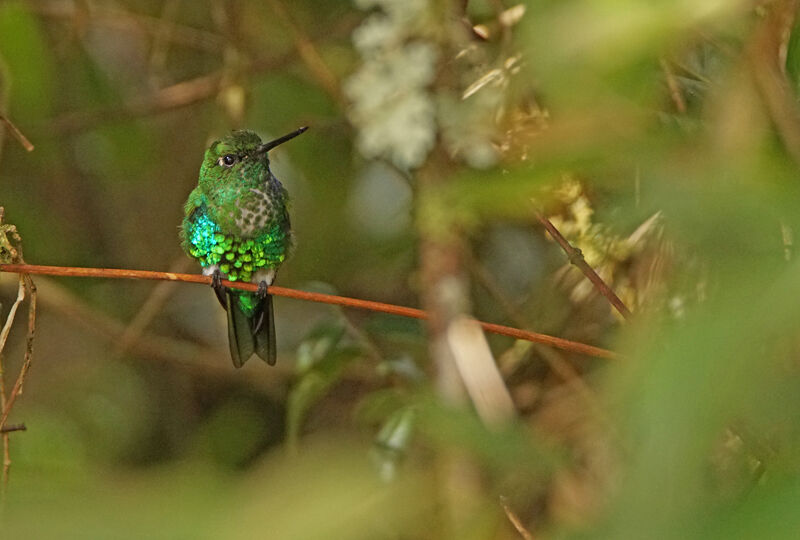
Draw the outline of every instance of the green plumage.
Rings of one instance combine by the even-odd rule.
[[[201,166],[198,185],[191,193],[184,207],[184,218],[181,228],[182,246],[185,252],[199,262],[207,275],[215,275],[227,280],[259,283],[261,294],[215,288],[220,302],[227,310],[230,348],[234,366],[241,367],[254,353],[270,364],[276,361],[274,322],[271,297],[266,293],[280,264],[285,260],[293,244],[288,209],[288,194],[269,169],[268,150],[303,132],[304,128],[266,144],[252,131],[234,131],[228,136],[211,144],[206,152]]]
[[[277,268],[285,259],[290,243],[289,236],[281,223],[272,224],[263,234],[255,238],[243,238],[234,234],[227,234],[220,232],[213,222],[202,216],[196,216],[191,220],[185,220],[183,233],[184,241],[184,250],[200,262],[203,267],[218,265],[220,270],[231,281],[240,281],[249,282],[258,270]],[[191,239],[196,238],[198,234],[202,235],[192,243]],[[208,235],[204,236],[204,231],[209,231]]]

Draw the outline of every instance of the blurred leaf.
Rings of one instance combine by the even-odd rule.
[[[307,445],[299,456],[286,458],[275,457],[253,474],[236,498],[243,504],[224,515],[224,525],[213,533],[233,540],[266,537],[305,540],[337,538],[374,540],[413,537],[427,533],[425,525],[432,510],[430,486],[423,471],[413,471],[399,481],[387,485],[378,480],[364,458],[366,448],[341,442]]]
[[[340,344],[345,330],[343,324],[334,326],[324,326],[317,329],[298,347],[298,357],[297,368],[300,375],[299,379],[293,386],[289,394],[287,404],[287,443],[290,448],[296,448],[306,414],[325,394],[328,390],[340,380],[345,366],[351,361],[362,354],[358,347]]]
[[[771,351],[779,344],[780,336],[795,332],[800,311],[794,299],[800,292],[800,278],[795,264],[777,277],[761,257],[761,266],[752,262],[729,270],[712,296],[678,324],[655,337],[645,351],[639,351],[640,360],[615,373],[613,393],[621,399],[619,412],[624,419],[625,432],[633,437],[629,446],[631,466],[613,515],[614,537],[630,537],[645,524],[666,531],[674,524],[702,518],[713,495],[707,485],[708,455],[726,427],[753,403],[762,400],[780,360]],[[652,485],[658,485],[657,496]]]
[[[415,430],[416,414],[413,407],[407,407],[397,410],[388,417],[375,438],[374,445],[371,455],[378,468],[380,477],[385,481],[395,480],[399,463],[407,451]]]
[[[315,368],[332,353],[342,340],[346,329],[344,325],[339,323],[328,325],[322,325],[315,328],[303,342],[297,347],[297,357],[296,368],[299,373],[305,373]]]
[[[637,99],[648,96],[655,84],[658,60],[687,32],[706,25],[725,31],[733,20],[747,8],[747,3],[740,0],[708,0],[701,2],[689,0],[663,0],[645,3],[629,0],[607,3],[588,0],[569,0],[565,1],[528,2],[528,10],[521,24],[530,64],[542,78],[543,86],[552,90],[551,98],[560,103],[612,100],[622,96]],[[622,108],[628,104],[617,101],[616,106]]]
[[[0,56],[5,67],[4,73],[11,81],[4,81],[4,86],[11,96],[10,103],[10,113],[20,125],[29,125],[49,117],[54,103],[53,68],[48,44],[37,20],[29,11],[25,2],[10,0],[0,3]]]
[[[699,519],[694,525],[693,538],[760,538],[787,539],[794,538],[800,526],[800,517],[794,510],[796,502],[800,496],[800,485],[795,478],[778,478],[773,484],[756,493],[745,502],[724,507],[705,519]]]
[[[207,538],[209,529],[216,528],[231,501],[232,492],[229,479],[221,477],[201,464],[192,463],[183,467],[165,467],[132,475],[124,473],[82,474],[80,483],[66,489],[54,482],[48,474],[38,474],[29,485],[27,493],[36,495],[34,500],[19,496],[19,490],[11,490],[4,517],[2,531],[4,538],[57,538],[66,540],[115,538],[122,540],[132,540],[145,537],[154,539]]]
[[[417,383],[424,381],[427,377],[410,355],[403,355],[386,359],[377,366],[377,372],[384,377],[391,375],[396,375],[407,381]]]
[[[789,79],[793,85],[795,94],[800,93],[800,25],[796,20],[791,32],[787,47],[785,68]]]
[[[316,372],[309,372],[304,375],[293,387],[287,401],[287,445],[291,448],[296,448],[298,443],[305,416],[311,408],[325,393],[333,381]]]
[[[472,410],[460,410],[449,407],[430,397],[422,396],[418,402],[418,413],[420,430],[424,437],[443,450],[456,450],[468,452],[491,469],[498,472],[512,473],[526,478],[535,477],[543,474],[557,463],[555,457],[537,437],[517,423],[510,424],[502,430],[488,428]]]
[[[214,461],[226,467],[241,468],[250,464],[264,449],[270,443],[274,443],[282,434],[282,420],[279,410],[274,405],[243,395],[237,395],[223,402],[213,413],[204,426],[204,431],[200,447],[213,457]]]
[[[150,435],[157,412],[149,396],[148,387],[142,374],[136,371],[132,366],[119,362],[107,362],[97,366],[92,374],[85,373],[81,393],[76,392],[66,404],[79,419],[93,457],[102,461],[110,462],[129,460],[135,463],[142,445]]]
[[[23,498],[30,492],[27,488],[35,484],[38,477],[46,476],[56,489],[69,486],[93,467],[89,457],[91,453],[86,446],[80,427],[67,415],[49,413],[45,411],[30,410],[25,416],[26,425],[32,426],[24,433],[24,437],[15,437],[11,444],[11,456],[14,466],[15,482],[22,482],[16,488]]]
[[[399,410],[409,407],[413,400],[413,396],[402,392],[399,388],[393,387],[373,391],[363,397],[355,411],[355,418],[358,423],[369,425],[376,425],[381,423]]]

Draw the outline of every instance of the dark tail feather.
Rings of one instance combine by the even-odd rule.
[[[217,299],[223,308],[227,310],[227,301],[225,289],[224,287],[212,287],[213,290]]]
[[[229,290],[225,290],[229,344],[233,365],[237,368],[241,368],[254,352],[255,348],[255,342],[252,330],[251,321],[239,308],[235,293]]]
[[[260,316],[255,318],[254,323],[253,332],[255,340],[255,351],[258,356],[270,365],[275,365],[277,357],[276,348],[276,339],[274,323],[273,304],[271,295],[267,295],[264,299],[261,308],[261,312]]]

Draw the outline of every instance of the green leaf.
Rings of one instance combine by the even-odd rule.
[[[520,423],[512,424],[502,429],[489,429],[472,410],[455,408],[443,404],[440,400],[422,395],[418,398],[419,424],[421,434],[435,446],[443,450],[451,451],[456,449],[461,452],[469,452],[476,458],[495,471],[511,473],[515,475],[540,475],[556,464],[555,457],[549,449]]]
[[[414,407],[404,407],[391,414],[375,438],[375,446],[370,455],[378,468],[380,477],[386,481],[395,479],[399,464],[407,451],[415,430],[417,415]]]
[[[247,395],[237,395],[223,402],[213,413],[204,426],[201,448],[203,452],[208,452],[215,462],[224,466],[234,468],[244,467],[257,457],[266,446],[280,437],[280,413],[269,407],[264,402]]]
[[[296,368],[298,372],[303,373],[312,369],[316,366],[334,350],[338,345],[345,333],[345,328],[343,324],[336,324],[320,326],[314,329],[304,341],[298,346]]]
[[[397,452],[404,452],[407,448],[411,440],[416,419],[416,414],[413,407],[405,407],[394,412],[389,418],[376,436],[376,444],[384,448]]]
[[[288,397],[287,404],[287,443],[290,448],[296,448],[303,422],[308,411],[324,394],[329,385],[330,381],[326,381],[324,377],[319,373],[315,372],[311,372],[302,377],[300,381],[293,387]]]
[[[298,371],[302,373],[301,377],[291,390],[287,402],[287,443],[291,449],[296,447],[305,417],[308,412],[341,377],[343,369],[348,362],[362,355],[361,348],[339,345],[345,329],[342,325],[334,327],[324,327],[313,332],[312,338],[305,341],[298,349]]]
[[[795,92],[800,91],[800,24],[796,23],[792,30],[790,38],[787,46],[786,63],[786,70],[788,78],[792,82]]]

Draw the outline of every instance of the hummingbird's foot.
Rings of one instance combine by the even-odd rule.
[[[227,309],[226,288],[222,284],[222,275],[219,269],[214,269],[214,271],[210,274],[212,279],[211,286],[219,302],[223,308]]]
[[[211,276],[212,277],[211,286],[215,291],[219,291],[223,289],[222,282],[222,275],[219,269],[215,269]]]
[[[268,295],[268,287],[267,282],[262,280],[261,282],[260,280],[256,293],[259,298],[262,299],[266,298]]]

